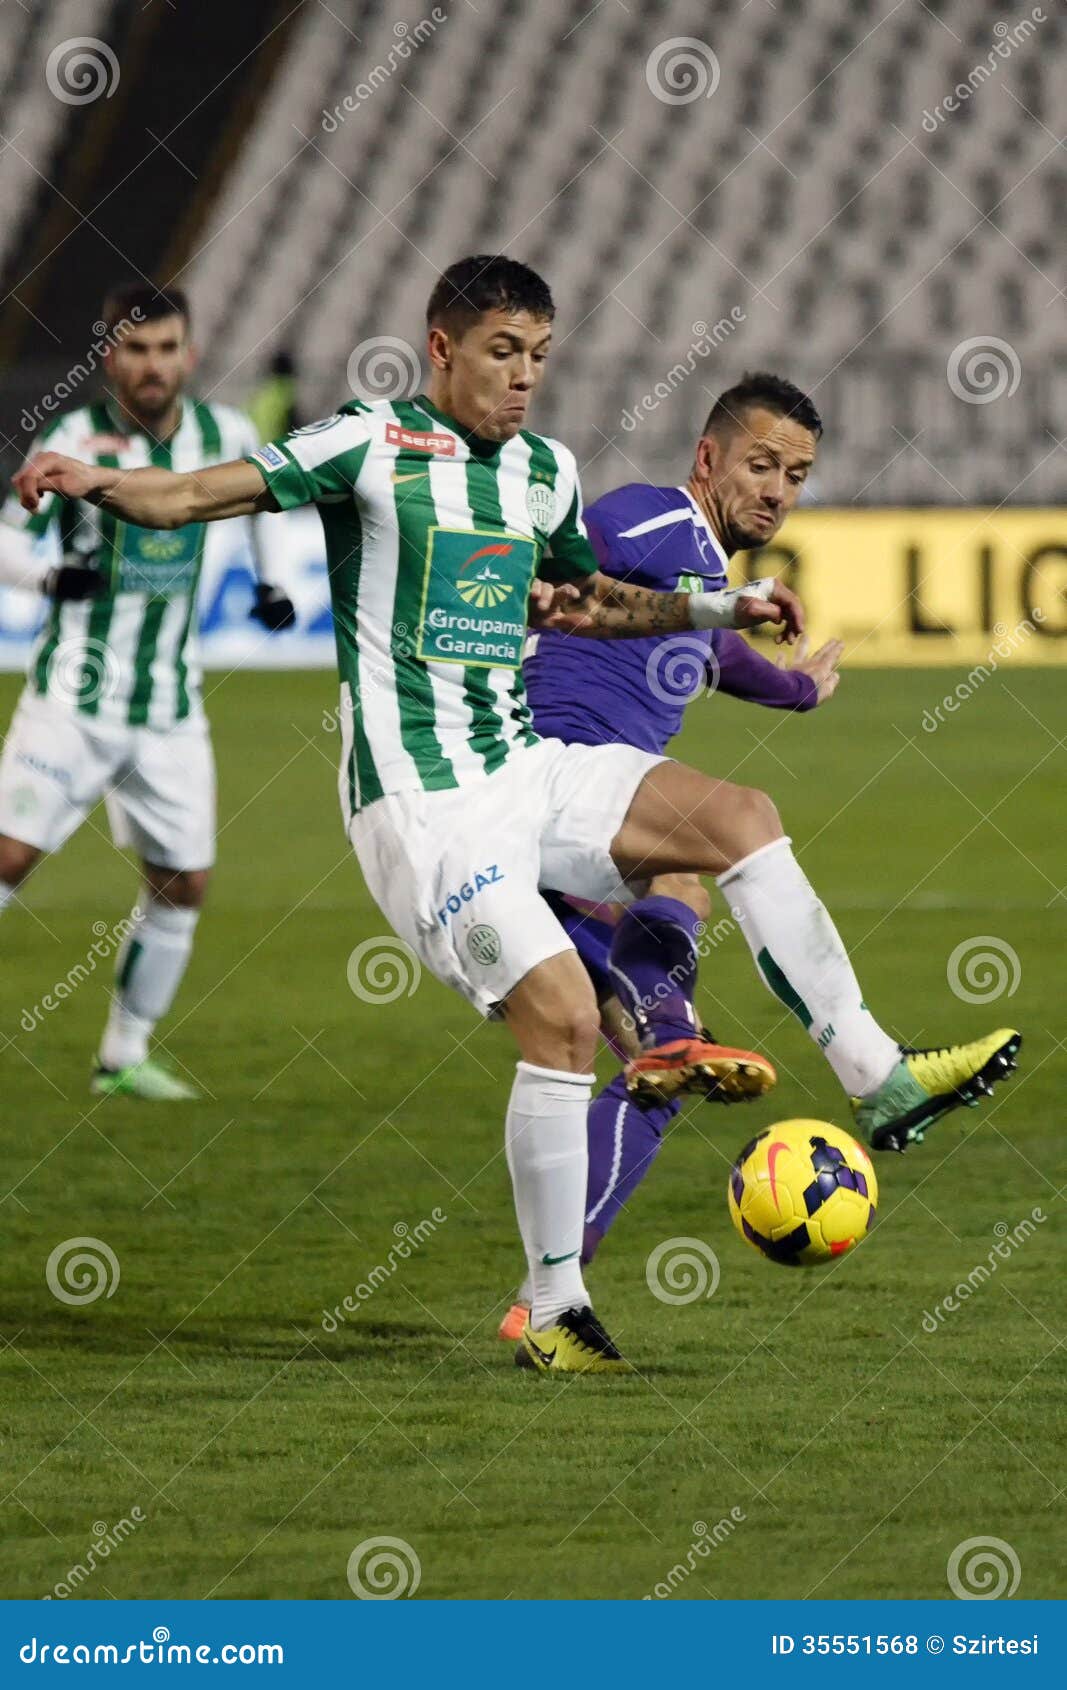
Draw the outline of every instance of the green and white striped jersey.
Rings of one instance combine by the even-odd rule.
[[[350,813],[393,791],[454,788],[494,772],[517,747],[537,742],[524,696],[521,663],[529,588],[535,574],[554,580],[580,579],[598,568],[581,516],[581,494],[574,455],[560,443],[525,431],[503,444],[484,441],[464,430],[423,395],[409,401],[346,404],[340,412],[247,455],[263,473],[281,509],[315,502],[323,519],[342,692],[344,743],[342,794]]]
[[[46,494],[37,513],[29,515],[12,494],[0,514],[3,521],[38,538],[55,523],[62,555],[69,561],[94,566],[108,577],[108,591],[94,600],[53,604],[29,661],[28,686],[80,712],[107,721],[164,730],[188,716],[201,713],[200,670],[194,614],[206,525],[190,524],[176,530],[153,530],[130,525],[91,504]],[[232,407],[184,399],[179,427],[166,443],[134,430],[110,400],[62,415],[44,431],[33,450],[51,449],[104,466],[132,469],[150,465],[182,472],[240,458],[258,442],[255,429],[244,413]]]

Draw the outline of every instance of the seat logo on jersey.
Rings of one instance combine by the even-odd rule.
[[[457,580],[456,590],[466,602],[480,608],[499,605],[511,594],[514,585],[505,582],[486,560],[474,577],[468,580]],[[505,558],[512,552],[511,543],[502,542],[485,546],[474,552],[460,570],[460,576],[478,561],[494,557]]]
[[[385,435],[386,444],[399,447],[406,450],[420,451],[441,456],[454,456],[456,448],[456,437],[447,433],[423,432],[410,430],[396,423],[391,422],[386,424]]]
[[[425,570],[416,655],[423,660],[462,663],[471,667],[520,667],[526,622],[526,602],[541,547],[529,537],[496,531],[432,527],[428,530]]]

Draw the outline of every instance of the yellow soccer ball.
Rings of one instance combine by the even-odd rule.
[[[740,1235],[772,1261],[785,1265],[822,1265],[849,1250],[863,1239],[875,1219],[878,1191],[876,1175],[867,1151],[850,1135],[834,1125],[814,1120],[796,1119],[777,1124],[750,1141],[740,1153],[732,1169],[728,1189],[729,1212]]]

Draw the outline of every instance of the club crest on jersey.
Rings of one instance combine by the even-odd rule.
[[[532,524],[546,532],[550,532],[554,526],[556,509],[556,494],[552,488],[541,482],[534,482],[528,487],[525,497],[526,508]]]
[[[406,450],[418,451],[440,456],[455,456],[456,438],[448,433],[423,432],[410,430],[399,424],[390,422],[386,424],[385,435],[386,444],[396,446]]]

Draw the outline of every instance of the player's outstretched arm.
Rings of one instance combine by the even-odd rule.
[[[552,588],[545,582],[536,582],[529,609],[530,625],[593,638],[634,638],[721,627],[745,628],[768,622],[779,625],[778,642],[791,645],[804,631],[804,612],[798,597],[778,579],[750,583],[741,588],[707,593],[664,592],[618,581],[598,571],[583,580],[580,586]]]
[[[82,499],[111,511],[130,524],[159,529],[177,528],[193,522],[210,521],[277,508],[259,469],[242,459],[184,474],[157,468],[126,470],[96,466],[53,452],[42,452],[29,459],[12,481],[23,508],[33,514],[46,494],[52,492],[71,499]]]

